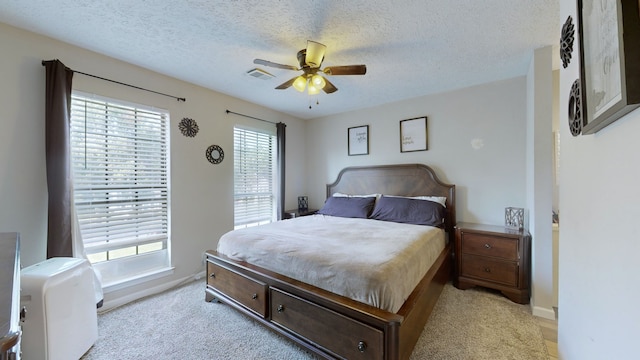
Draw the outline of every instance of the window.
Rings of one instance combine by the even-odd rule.
[[[148,107],[74,92],[72,96],[71,117],[71,150],[74,190],[74,201],[86,253],[92,264],[113,264],[112,269],[100,268],[105,279],[138,276],[142,273],[169,266],[168,248],[169,234],[169,201],[168,112]]]
[[[234,132],[234,225],[236,229],[269,223],[275,220],[275,166],[276,138],[274,134],[235,127]]]

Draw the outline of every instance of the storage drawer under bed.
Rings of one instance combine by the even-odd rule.
[[[270,288],[271,322],[296,334],[310,340],[315,344],[333,354],[342,354],[348,359],[380,359],[384,357],[383,348],[384,336],[382,331],[318,305],[300,298],[296,296],[275,288]]]
[[[207,285],[213,287],[242,305],[263,317],[267,317],[267,292],[268,286],[264,283],[258,281],[211,262],[207,262]]]

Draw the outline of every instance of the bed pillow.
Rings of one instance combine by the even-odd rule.
[[[339,217],[354,218],[366,218],[370,215],[375,203],[376,197],[332,197],[334,196],[328,198],[322,208],[316,213],[321,214]]]
[[[381,194],[374,194],[358,195],[348,194],[337,192],[332,195],[334,197],[375,197],[376,199],[380,198]]]
[[[372,219],[420,225],[427,225],[441,228],[444,226],[445,208],[442,204],[432,201],[427,201],[402,197],[392,197],[383,195],[376,203],[374,210],[370,217]]]
[[[332,193],[334,194],[330,196],[337,197],[377,197],[375,198],[380,197],[380,194],[375,194],[359,195],[355,195],[340,193]]]
[[[445,207],[446,207],[446,202],[447,198],[446,197],[434,196],[401,196],[389,195],[385,195],[383,196],[405,198],[422,200],[431,201],[439,203]]]

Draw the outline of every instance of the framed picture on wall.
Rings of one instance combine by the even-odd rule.
[[[427,117],[419,117],[400,121],[400,148],[401,152],[423,151],[428,150],[428,140]]]
[[[357,155],[367,155],[369,152],[369,141],[368,137],[369,131],[369,126],[367,125],[362,126],[352,127],[348,128],[348,156]]]
[[[594,133],[620,118],[640,105],[640,68],[640,13],[638,0],[614,0],[610,1],[588,0],[578,0],[578,11],[582,92],[582,134]]]

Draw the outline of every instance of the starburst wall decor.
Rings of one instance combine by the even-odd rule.
[[[572,22],[572,18],[573,17],[569,16],[564,24],[562,28],[560,44],[560,54],[564,69],[567,68],[568,64],[570,63],[574,40],[575,28]]]
[[[195,120],[194,120],[190,118],[183,118],[180,122],[178,126],[183,135],[189,137],[195,137],[199,130],[199,128]]]

